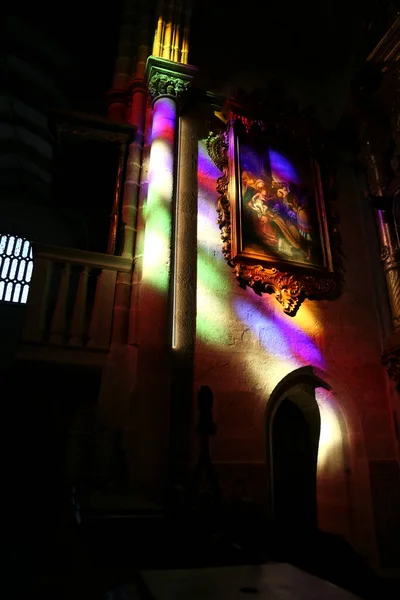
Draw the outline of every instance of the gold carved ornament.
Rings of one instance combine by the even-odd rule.
[[[381,364],[385,367],[390,378],[397,383],[400,383],[400,345],[396,345],[387,350],[384,352],[381,358]]]

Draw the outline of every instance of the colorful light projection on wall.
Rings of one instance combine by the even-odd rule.
[[[344,439],[346,438],[346,434],[344,422],[340,422],[337,413],[337,407],[333,405],[332,393],[324,388],[316,388],[316,398],[320,412],[321,422],[320,438],[319,442],[317,467],[319,472],[323,472],[325,475],[334,474],[338,472],[343,472],[346,466],[344,443]]]
[[[301,323],[298,312],[295,320],[281,312],[279,306],[275,307],[274,300],[265,297],[261,299],[250,290],[246,290],[244,298],[237,298],[234,302],[236,314],[247,327],[252,334],[254,341],[253,345],[254,351],[244,353],[243,358],[246,370],[253,380],[253,384],[258,388],[264,389],[266,394],[270,393],[287,374],[303,366],[311,365],[323,369],[325,365],[325,360],[318,347],[314,337],[321,327],[308,316]]]
[[[239,288],[228,265],[223,258],[221,237],[217,222],[216,205],[217,193],[215,189],[216,180],[221,174],[210,159],[203,143],[199,143],[199,155],[198,266],[197,315],[197,340],[217,350],[228,349],[232,341],[230,331],[233,326],[246,336],[246,344],[242,346],[241,359],[243,366],[242,371],[247,374],[249,389],[256,389],[267,398],[274,388],[286,375],[303,366],[310,365],[322,369],[326,368],[325,360],[318,345],[318,339],[323,333],[323,307],[319,304],[305,302],[294,318],[285,314],[275,299],[266,295],[260,298],[250,289],[243,290]],[[318,468],[326,470],[333,459],[331,453],[336,456],[336,465],[342,462],[342,431],[327,391],[317,388],[316,394],[321,416],[321,431]],[[271,152],[271,165],[277,174],[295,181],[296,173],[281,155]]]
[[[222,346],[228,338],[226,330],[232,320],[240,320],[253,334],[256,345],[264,355],[283,361],[291,370],[309,364],[324,368],[324,360],[313,338],[319,331],[318,320],[310,317],[310,310],[302,306],[303,317],[298,313],[295,319],[284,314],[279,306],[275,307],[269,298],[257,296],[252,290],[239,290],[231,272],[222,255],[222,243],[217,223],[216,204],[216,180],[221,174],[210,159],[204,144],[199,143],[199,202],[198,225],[198,337],[207,343],[217,343]],[[271,151],[271,165],[274,171],[296,180],[296,173],[288,161],[275,151]],[[217,306],[219,312],[214,312]],[[282,373],[280,378],[286,374]]]
[[[176,117],[176,106],[174,100],[167,98],[161,98],[155,103],[152,129],[151,149],[149,163],[149,182],[146,208],[144,213],[145,227],[144,253],[143,260],[143,281],[158,290],[163,291],[168,290],[171,259],[171,245],[172,217],[171,206],[173,193],[174,150]]]
[[[199,146],[198,199],[198,234],[197,283],[197,335],[204,341],[214,346],[227,345],[229,338],[229,323],[231,319],[231,310],[229,301],[232,285],[229,269],[226,265],[222,255],[220,235],[215,207],[216,193],[215,188],[216,180],[221,174],[209,157],[204,143],[200,142]]]

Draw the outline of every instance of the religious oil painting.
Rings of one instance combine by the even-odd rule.
[[[236,181],[230,184],[236,199],[236,239],[232,249],[236,255],[230,258],[247,258],[282,266],[290,264],[318,270],[329,270],[329,256],[326,237],[322,190],[318,168],[310,155],[306,152],[271,141],[261,136],[235,135],[233,141],[235,149],[234,164],[230,172],[235,174]]]
[[[208,153],[222,174],[217,180],[217,213],[222,242],[222,252],[242,288],[251,287],[256,294],[273,293],[287,315],[294,316],[305,299],[335,299],[340,293],[340,275],[338,271],[338,237],[331,211],[328,223],[327,208],[333,200],[333,181],[325,176],[328,172],[326,157],[317,156],[304,132],[275,125],[270,129],[239,114],[228,119],[226,129],[210,134],[207,140]],[[333,232],[335,236],[335,268],[333,264],[330,238]],[[325,181],[320,167],[321,161],[324,166]],[[324,185],[328,194],[324,198]]]

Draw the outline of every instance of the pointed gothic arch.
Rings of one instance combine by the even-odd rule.
[[[317,383],[310,373],[303,371],[284,378],[271,394],[266,411],[266,449],[268,480],[268,510],[271,523],[283,535],[293,535],[297,532],[317,529],[317,496],[316,491],[318,451],[321,426],[321,420],[318,406],[315,396],[315,389]]]
[[[350,452],[347,420],[340,406],[333,402],[334,392],[330,384],[310,366],[294,370],[282,379],[271,394],[265,412],[265,442],[268,489],[268,514],[270,522],[277,527],[293,531],[297,528],[304,530],[321,527],[334,532],[341,526],[345,537],[352,538],[349,531],[352,501],[349,481],[350,471]],[[340,487],[340,507],[329,506],[330,500],[328,490],[334,480],[336,488]]]

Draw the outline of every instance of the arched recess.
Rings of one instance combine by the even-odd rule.
[[[265,441],[268,487],[268,516],[275,528],[289,531],[303,535],[309,529],[316,528],[342,535],[351,542],[355,541],[352,532],[352,492],[350,483],[351,463],[348,424],[341,408],[336,402],[333,388],[311,367],[302,367],[287,375],[274,389],[267,404],[265,415]]]

